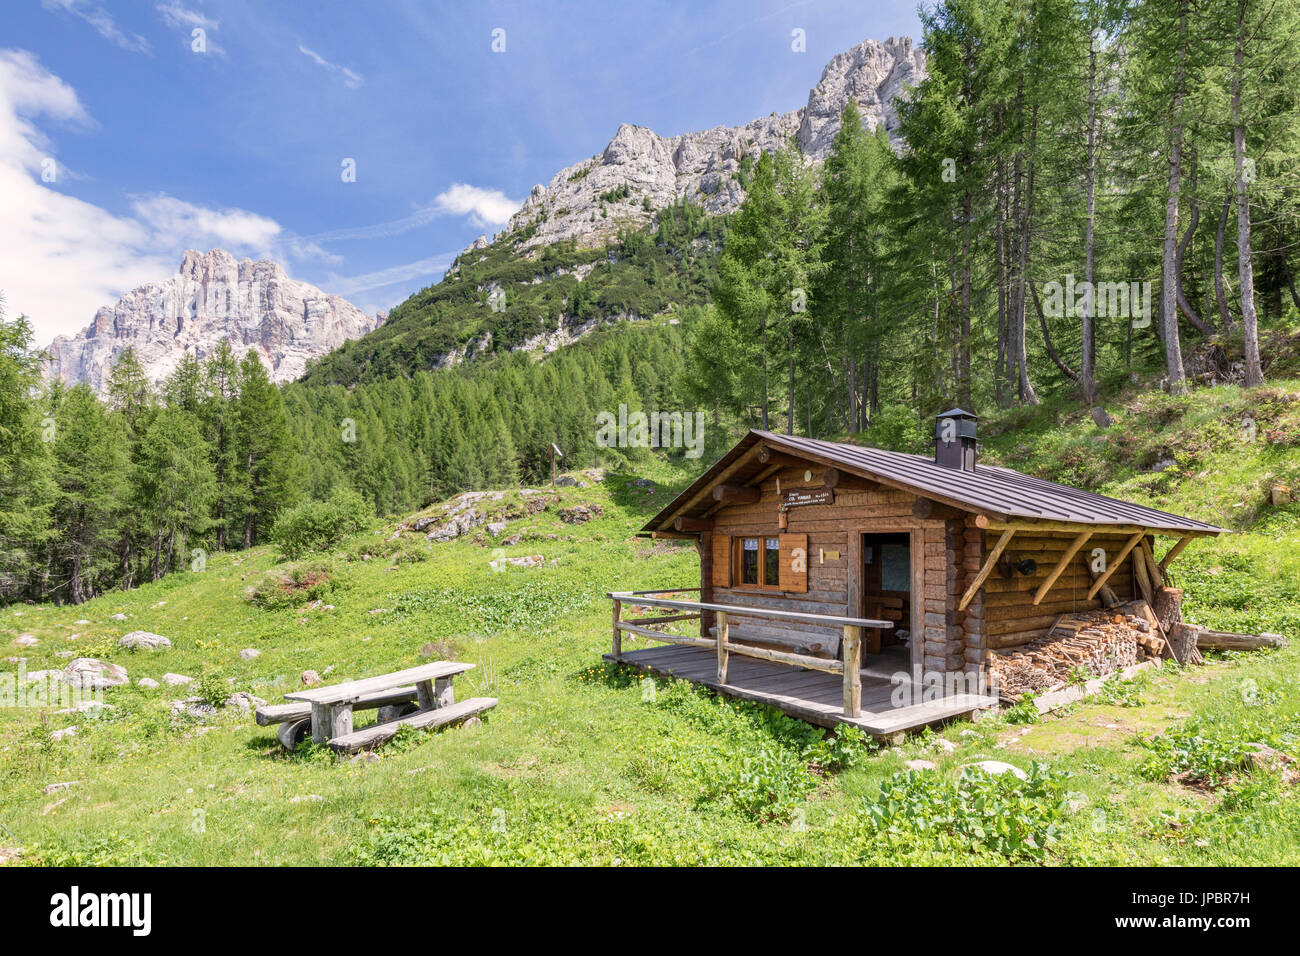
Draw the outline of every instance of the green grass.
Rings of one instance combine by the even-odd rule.
[[[328,568],[329,584],[314,603],[250,602],[248,595],[273,570],[292,581],[272,548],[211,556],[207,568],[73,607],[23,606],[0,610],[0,641],[31,670],[65,666],[61,650],[125,665],[132,685],[106,691],[115,711],[57,716],[50,709],[0,708],[0,847],[21,846],[27,863],[264,864],[576,863],[581,864],[1294,864],[1300,861],[1300,799],[1284,774],[1241,761],[1248,742],[1300,756],[1300,518],[1256,500],[1261,463],[1293,475],[1298,453],[1291,445],[1239,449],[1217,432],[1161,489],[1140,490],[1143,472],[1116,459],[1098,471],[1096,484],[1205,517],[1236,514],[1240,534],[1195,544],[1174,567],[1190,620],[1226,629],[1281,631],[1294,641],[1277,652],[1218,655],[1204,668],[1162,670],[1027,724],[998,716],[910,738],[899,747],[862,747],[752,704],[714,698],[683,684],[646,681],[600,660],[609,643],[608,589],[692,586],[698,569],[694,548],[632,537],[637,527],[691,477],[656,465],[652,492],[617,474],[600,484],[548,493],[548,508],[531,514],[517,491],[490,505],[509,519],[502,537],[478,529],[452,543],[429,545],[422,536],[390,542],[391,523],[306,560]],[[168,702],[187,691],[137,688],[135,679],[175,672],[201,678],[205,697],[226,686],[276,702],[311,668],[331,682],[412,666],[428,651],[478,665],[456,682],[459,696],[495,695],[502,703],[477,727],[401,735],[372,762],[341,762],[319,747],[282,753],[271,729],[228,709],[206,722],[172,716]],[[1136,400],[1105,440],[1109,448],[1140,438],[1135,460],[1162,441],[1184,448],[1191,434],[1241,410],[1232,390],[1200,392],[1171,418],[1163,399]],[[1030,423],[991,442],[1024,445],[1022,468],[1045,470],[1072,446],[1087,447],[1089,424],[1056,422],[1052,433]],[[1031,771],[1028,782],[959,774],[961,765],[991,758]],[[117,637],[136,628],[167,635],[175,647],[154,652],[118,650]],[[560,521],[559,507],[598,504],[604,514],[580,525]],[[515,568],[501,557],[542,554],[541,567]],[[938,769],[908,773],[905,761],[924,758]],[[9,642],[30,633],[41,643],[22,650]],[[1280,422],[1296,413],[1289,398],[1276,411]],[[71,725],[77,735],[55,741],[50,732]],[[77,785],[48,794],[42,788],[66,780]]]

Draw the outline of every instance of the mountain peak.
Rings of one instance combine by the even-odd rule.
[[[740,127],[721,127],[666,138],[645,127],[623,122],[600,154],[561,170],[547,186],[535,186],[519,211],[511,218],[506,232],[531,229],[531,235],[520,246],[528,248],[574,238],[584,245],[597,246],[622,228],[647,224],[656,210],[687,198],[714,214],[733,212],[743,201],[745,193],[739,174],[743,158],[778,149],[793,135],[806,156],[823,161],[840,126],[840,113],[851,97],[858,104],[864,128],[873,131],[881,125],[895,138],[898,122],[895,99],[926,76],[924,55],[907,36],[882,42],[868,39],[828,61],[804,108],[783,114],[773,112]]]
[[[210,356],[222,340],[228,341],[237,357],[255,350],[275,382],[287,382],[303,374],[307,361],[377,328],[382,319],[369,317],[346,300],[289,277],[279,262],[237,258],[220,248],[208,251],[186,250],[175,275],[161,281],[145,284],[123,295],[116,304],[100,307],[89,326],[76,336],[60,336],[48,348],[47,376],[71,384],[84,381],[102,394],[114,362],[127,349],[132,348],[151,380],[157,383],[169,375],[187,353],[201,360]]]

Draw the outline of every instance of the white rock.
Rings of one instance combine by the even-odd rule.
[[[66,383],[85,382],[102,394],[115,359],[130,347],[150,378],[155,384],[173,372],[186,353],[210,356],[224,338],[230,342],[236,361],[252,350],[267,366],[270,379],[280,384],[301,377],[309,359],[329,351],[376,328],[382,319],[367,315],[345,300],[289,277],[277,262],[240,260],[221,248],[206,253],[185,251],[177,275],[127,291],[114,306],[102,306],[86,329],[73,337],[58,336],[47,350],[52,358],[45,374]]]
[[[289,803],[314,802],[322,801],[324,799],[322,796],[315,794],[308,794],[304,795],[298,795],[290,798]]]
[[[34,646],[39,644],[39,640],[32,635],[28,634],[23,634],[13,640],[13,645],[24,647]]]
[[[75,726],[70,727],[57,730],[51,732],[51,739],[57,741],[76,736],[78,728]]]
[[[52,783],[43,787],[43,793],[50,794],[70,788],[78,784],[80,781],[68,781],[64,782]]]
[[[127,615],[123,613],[117,613],[113,615],[112,614],[111,619],[115,621],[123,621],[127,620]]]
[[[239,654],[240,658],[245,661],[252,660],[260,656],[261,652],[260,650],[252,648],[247,648],[240,651]]]
[[[160,685],[158,681],[145,677],[147,678],[142,678],[137,681],[137,686],[144,689],[157,689]]]
[[[85,688],[98,689],[123,685],[129,682],[126,669],[119,665],[90,658],[77,658],[69,663],[64,670],[68,684]]]
[[[194,678],[190,676],[170,672],[162,674],[161,682],[169,686],[182,686],[187,685],[193,682]]]
[[[162,648],[169,648],[173,645],[170,640],[163,636],[145,631],[137,630],[124,635],[118,642],[119,647],[134,650],[152,650]]]
[[[927,771],[936,769],[936,764],[931,761],[922,759],[915,759],[906,761],[905,766],[910,771]]]
[[[1022,769],[1003,761],[984,760],[963,765],[959,771],[968,768],[980,770],[992,776],[998,776],[1004,773],[1009,773],[1021,780],[1026,780],[1027,776]]]
[[[225,699],[224,706],[237,709],[242,712],[247,712],[258,707],[266,705],[266,701],[247,692],[238,692],[231,695]]]

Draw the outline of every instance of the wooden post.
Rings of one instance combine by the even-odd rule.
[[[716,614],[717,626],[717,637],[716,641],[717,659],[717,680],[719,684],[726,684],[728,679],[729,653],[727,647],[729,636],[729,626],[726,612],[720,611]]]
[[[433,701],[434,709],[450,706],[455,703],[453,683],[453,678],[449,676],[436,679],[434,686]]]
[[[416,683],[417,697],[417,703],[420,711],[427,711],[437,708],[435,692],[434,691],[432,681],[427,680]]]
[[[860,716],[861,708],[861,680],[860,669],[861,627],[854,625],[844,626],[842,646],[844,671],[843,676],[843,707],[845,716],[855,718]]]
[[[1138,544],[1146,532],[1140,531],[1130,537],[1118,556],[1108,563],[1106,570],[1095,580],[1087,594],[1087,599],[1091,601],[1105,585],[1108,580],[1119,567],[1130,553]]]
[[[1047,578],[1040,586],[1035,594],[1032,603],[1038,605],[1064,571],[1070,562],[1093,534],[1092,530],[1086,530],[1077,535],[1055,566]]]
[[[328,744],[331,721],[330,709],[329,705],[312,702],[311,707],[311,731],[313,742],[323,745]]]
[[[1159,567],[1163,572],[1169,565],[1193,539],[1192,536],[1184,536],[1176,542],[1159,563]]]
[[[962,597],[956,610],[964,610],[973,598],[995,565],[1015,533],[1015,529],[1010,528],[1002,532],[997,543],[988,556],[983,566]]]
[[[612,613],[612,656],[617,660],[621,659],[622,645],[622,632],[620,628],[621,612],[621,601],[614,598]]]

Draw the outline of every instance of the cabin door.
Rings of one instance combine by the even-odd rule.
[[[861,615],[866,618],[891,621],[895,627],[888,629],[864,629],[863,650],[864,654],[891,654],[906,655],[911,613],[911,583],[912,579],[910,534],[904,533],[864,534],[862,544],[862,590]]]

